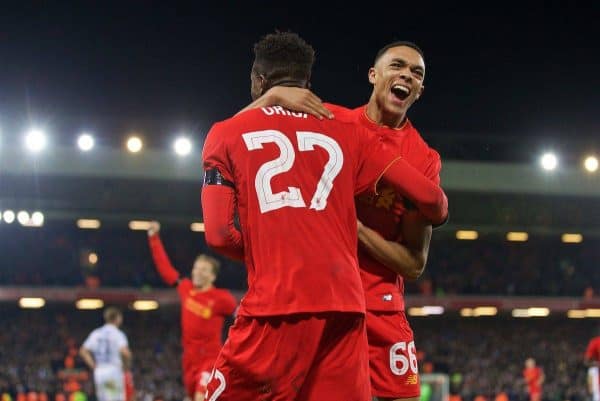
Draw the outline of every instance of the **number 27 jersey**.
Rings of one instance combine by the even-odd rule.
[[[217,168],[225,179],[234,183],[244,245],[245,261],[248,272],[248,290],[240,304],[238,315],[261,316],[332,311],[364,313],[365,306],[357,259],[357,228],[354,195],[374,185],[387,166],[393,163],[394,156],[385,152],[378,137],[349,120],[320,120],[302,113],[294,113],[277,106],[251,110],[214,125],[207,136],[203,152],[203,163],[206,170]]]

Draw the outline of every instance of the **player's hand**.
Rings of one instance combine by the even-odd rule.
[[[334,118],[333,113],[324,106],[321,99],[308,89],[293,87],[276,86],[269,89],[265,94],[272,103],[275,104],[280,105],[290,110],[307,113],[312,115],[320,119],[326,118],[330,119]]]
[[[159,233],[160,229],[160,223],[157,221],[151,221],[147,232],[150,237],[155,235]]]
[[[363,223],[359,220],[357,218],[357,222],[358,232],[361,232],[364,228],[364,227]]]

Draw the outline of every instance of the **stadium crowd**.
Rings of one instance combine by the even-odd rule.
[[[419,348],[420,372],[438,372],[449,374],[452,390],[461,396],[463,401],[472,401],[477,396],[483,396],[490,401],[500,392],[505,392],[511,401],[526,401],[526,393],[522,372],[525,358],[534,357],[545,372],[544,401],[586,401],[586,369],[583,364],[583,351],[595,327],[594,321],[557,318],[519,320],[507,317],[465,319],[454,316],[439,317],[411,318]],[[25,311],[4,304],[0,304],[0,376],[0,393],[10,394],[10,399],[20,400],[29,392],[43,393],[44,397],[32,398],[41,401],[46,397],[52,401],[65,399],[78,400],[68,396],[78,391],[90,399],[94,397],[89,373],[76,355],[76,350],[90,330],[101,323],[100,311],[76,311],[65,306],[53,305],[41,310]],[[178,310],[173,306],[150,312],[126,312],[123,329],[128,335],[134,358],[133,370],[138,401],[164,400],[169,401],[182,400],[184,394],[181,379]]]
[[[600,274],[595,261],[600,260],[600,247],[597,240],[587,240],[580,244],[563,244],[554,237],[532,238],[524,243],[510,243],[500,236],[472,241],[458,241],[447,233],[434,233],[432,248],[425,272],[419,281],[406,284],[407,293],[446,294],[581,296],[587,292],[600,290]],[[120,229],[82,230],[48,226],[40,230],[14,227],[0,244],[0,253],[7,256],[0,261],[0,281],[3,285],[44,286],[100,285],[106,287],[165,287],[154,267],[148,247],[145,232]],[[246,275],[243,265],[221,258],[206,247],[203,235],[179,228],[166,227],[162,232],[164,243],[174,265],[184,274],[188,274],[197,253],[206,252],[221,259],[223,265],[216,285],[234,290],[244,290]],[[89,255],[92,251],[98,258],[96,265],[89,262]],[[23,246],[29,252],[23,253]]]

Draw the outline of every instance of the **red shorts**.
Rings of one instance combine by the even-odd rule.
[[[194,395],[198,392],[204,394],[206,390],[207,383],[214,364],[214,359],[207,359],[194,364],[193,368],[189,369],[184,372],[184,385],[187,393],[190,398],[194,399]]]
[[[208,385],[207,398],[213,401],[290,401],[371,401],[368,379],[367,345],[364,318],[363,314],[332,312],[331,313],[299,314],[271,317],[254,317],[238,316],[230,330],[229,336],[217,360]]]
[[[420,384],[416,351],[414,341],[414,336],[404,312],[379,312],[367,311],[366,323],[369,348],[369,362],[372,393],[374,397],[408,398],[420,396]]]

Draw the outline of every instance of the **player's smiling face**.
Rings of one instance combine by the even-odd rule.
[[[424,88],[423,83],[425,75],[425,65],[422,56],[413,48],[406,46],[398,46],[389,49],[380,57],[375,66],[370,69],[369,74],[369,80],[374,86],[374,94],[376,98],[378,106],[386,113],[400,115],[404,116],[409,108],[421,95]]]
[[[205,260],[199,259],[194,264],[191,274],[192,282],[195,287],[201,288],[212,285],[216,278],[216,276],[213,271],[213,267],[211,263]]]

